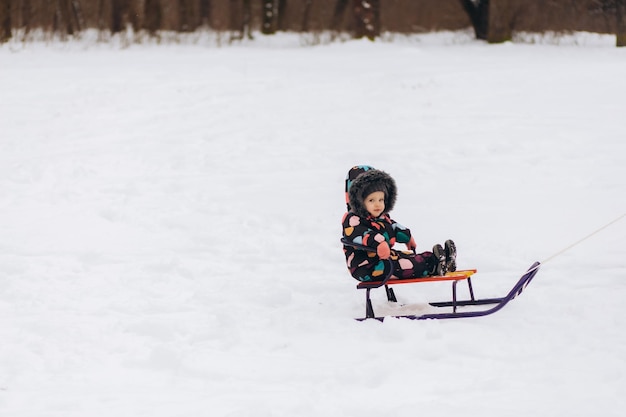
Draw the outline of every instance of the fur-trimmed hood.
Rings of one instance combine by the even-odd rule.
[[[395,204],[397,196],[397,188],[394,180],[390,175],[383,171],[377,170],[370,166],[355,166],[349,172],[346,179],[346,199],[348,210],[360,216],[365,217],[369,216],[364,204],[364,199],[370,194],[376,191],[383,191],[385,194],[385,214],[389,213],[393,208]]]

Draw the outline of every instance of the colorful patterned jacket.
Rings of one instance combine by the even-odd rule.
[[[376,253],[376,248],[384,241],[391,247],[396,243],[408,243],[411,238],[410,230],[390,218],[387,213],[377,218],[363,217],[351,212],[344,213],[342,224],[344,238],[352,242],[370,247],[372,251],[359,250],[344,244],[344,251],[348,268],[352,276],[361,281],[380,280],[385,272],[385,263],[379,259]],[[403,253],[392,249],[390,259],[395,262]]]

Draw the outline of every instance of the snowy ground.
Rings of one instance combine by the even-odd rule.
[[[389,416],[623,416],[626,411],[626,321],[623,301],[626,296],[625,218],[545,263],[525,293],[494,316],[466,320],[356,322],[364,313],[363,296],[347,272],[339,242],[345,172],[354,164],[371,164],[395,176],[400,196],[392,217],[411,228],[422,251],[451,237],[458,243],[460,267],[476,267],[475,289],[480,297],[504,295],[533,261],[546,259],[626,212],[626,124],[624,117],[626,50],[615,48],[613,37],[563,44],[485,45],[460,34],[428,36],[391,43],[351,42],[305,47],[289,40],[273,44],[267,40],[221,48],[205,45],[133,46],[123,49],[104,45],[11,43],[0,47],[0,415],[4,417]],[[449,298],[449,285],[431,283],[397,288],[402,307],[387,305],[381,293],[373,293],[378,312],[429,311],[425,302]]]

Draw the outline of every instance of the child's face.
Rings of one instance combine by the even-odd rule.
[[[385,193],[381,191],[377,191],[370,194],[365,198],[364,203],[366,209],[371,216],[376,217],[380,216],[384,212],[385,208]]]

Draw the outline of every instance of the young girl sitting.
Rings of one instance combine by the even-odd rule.
[[[366,246],[372,250],[357,249],[349,245],[343,245],[348,268],[352,276],[360,281],[373,281],[382,280],[389,272],[389,262],[382,262],[390,258],[393,278],[416,278],[437,275],[443,275],[448,271],[456,271],[456,250],[453,240],[445,241],[445,249],[439,244],[435,245],[432,252],[415,253],[416,244],[410,230],[390,218],[389,213],[396,203],[397,191],[394,179],[385,172],[366,166],[355,166],[350,170],[346,179],[346,200],[348,212],[343,215],[343,237],[353,243]],[[405,244],[409,251],[401,251],[393,249],[395,243]]]

